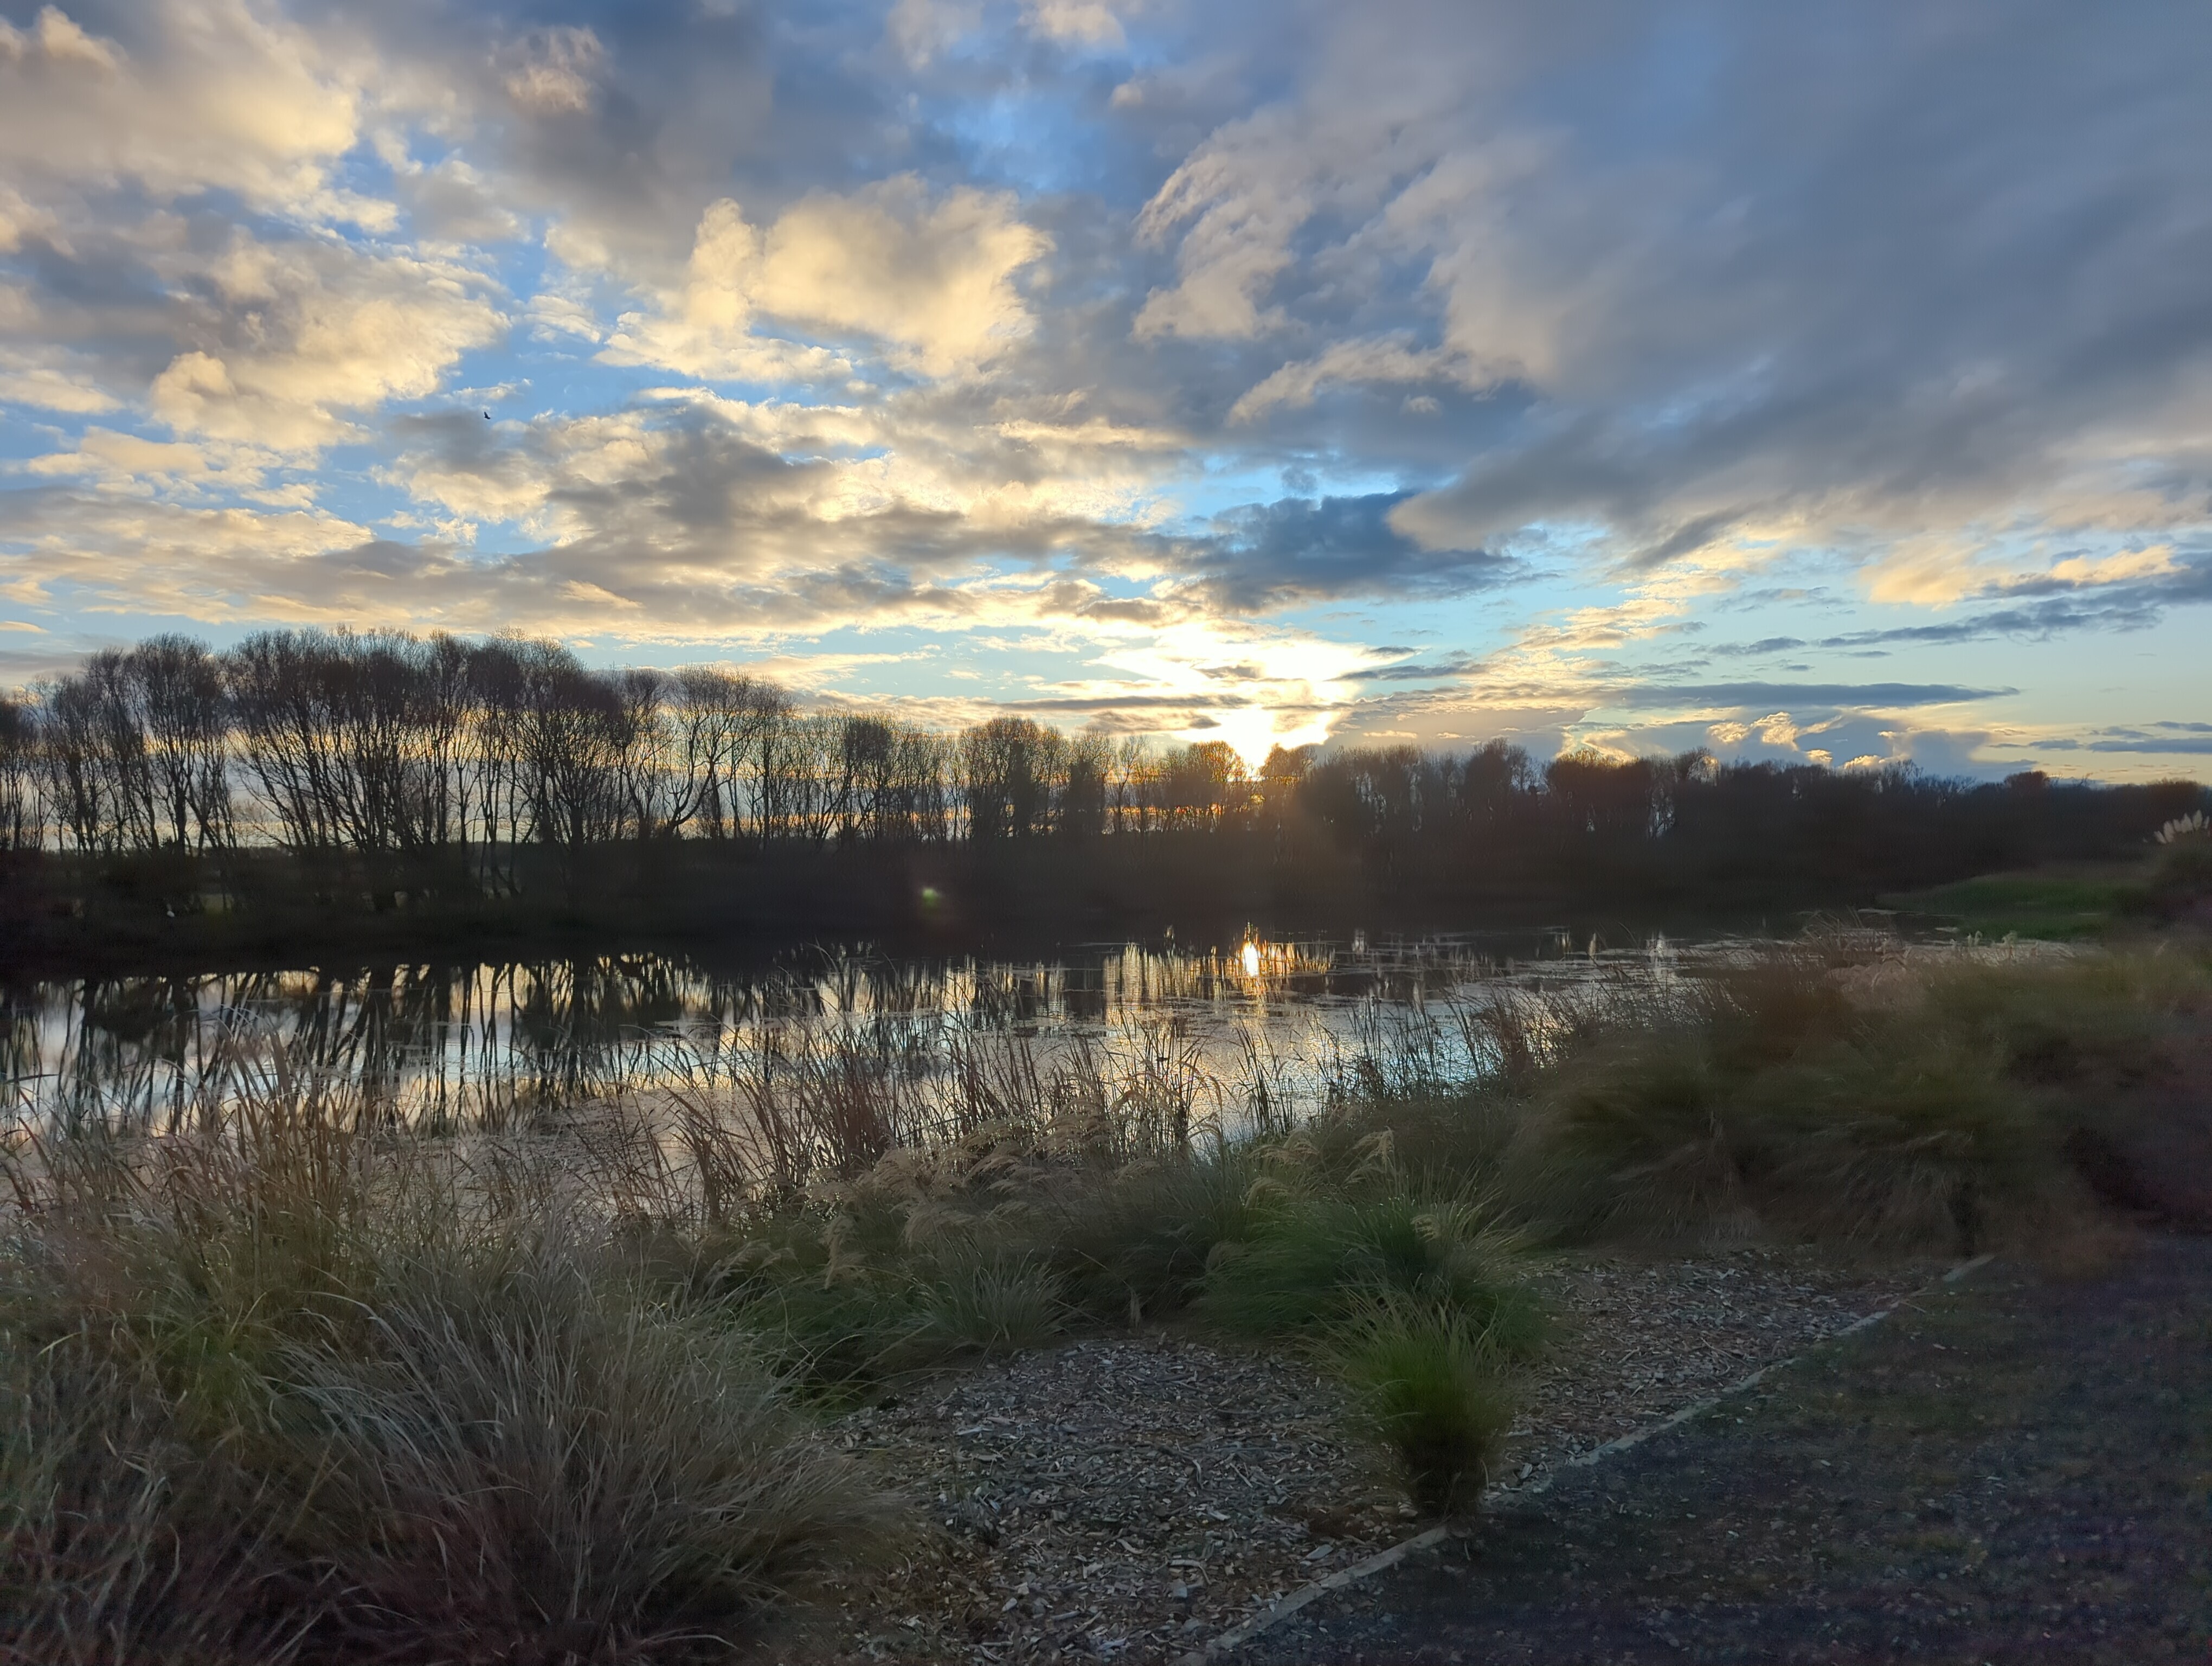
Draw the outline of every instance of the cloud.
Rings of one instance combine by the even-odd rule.
[[[57,5],[46,5],[27,30],[0,21],[0,162],[18,186],[43,179],[93,186],[128,179],[160,198],[214,188],[232,191],[256,206],[295,210],[339,206],[330,184],[332,164],[356,143],[361,113],[361,91],[350,67],[315,33],[240,0],[150,0],[118,14],[122,37],[91,33]]]
[[[887,32],[909,69],[922,70],[938,55],[951,47],[981,25],[982,9],[980,0],[896,0],[887,16]]]
[[[1414,384],[1462,380],[1462,362],[1442,350],[1413,348],[1403,336],[1393,338],[1358,339],[1334,344],[1314,359],[1283,366],[1237,399],[1227,416],[1231,424],[1252,422],[1277,406],[1308,407],[1324,386],[1333,383]]]
[[[1519,563],[1481,550],[1428,550],[1395,530],[1391,514],[1409,495],[1400,492],[1316,500],[1293,498],[1231,510],[1216,519],[1214,538],[1189,546],[1195,585],[1215,607],[1233,615],[1264,611],[1323,598],[1364,594],[1460,593],[1501,583],[1519,571]]]
[[[973,369],[1028,332],[1031,319],[1013,283],[1014,275],[1049,252],[1050,240],[1019,221],[1012,195],[959,188],[936,198],[913,175],[879,181],[851,194],[811,193],[789,206],[764,229],[749,224],[735,201],[711,204],[700,222],[684,284],[654,314],[627,314],[605,353],[610,362],[652,364],[695,375],[824,374],[843,372],[844,362],[830,354],[755,333],[756,315],[842,339],[883,342],[895,366],[937,378]]]
[[[1136,316],[1139,340],[1313,338],[1232,403],[1238,418],[1285,420],[1338,377],[1495,388],[1503,397],[1452,481],[1408,502],[1396,524],[1436,548],[1502,547],[1540,526],[1591,526],[1606,555],[1662,563],[1717,527],[1739,548],[1814,545],[1865,566],[1875,598],[1936,605],[2015,575],[2020,544],[2074,532],[2094,543],[2204,520],[2212,372],[2203,307],[2178,277],[2212,254],[2212,208],[2192,161],[2212,132],[2162,22],[2144,14],[2111,27],[2048,4],[1995,21],[1972,6],[1937,5],[1920,24],[1829,6],[1787,27],[1755,8],[1454,6],[1385,0],[1353,15],[1306,16],[1286,92],[1213,128],[1152,197],[1138,225],[1176,264]],[[1316,408],[1297,435],[1358,447],[1354,415]],[[2198,42],[2180,58],[2211,69]]]
[[[328,446],[354,433],[345,414],[430,394],[465,351],[491,343],[506,323],[476,272],[464,266],[419,258],[373,255],[319,241],[259,242],[240,232],[208,270],[191,332],[204,343],[177,355],[153,380],[148,398],[154,414],[177,431],[299,452]]]
[[[1124,28],[1114,6],[1103,0],[1027,0],[1024,15],[1028,27],[1043,38],[1061,43],[1102,48],[1119,48],[1125,45]]]
[[[2093,751],[2122,753],[2149,753],[2193,756],[2212,756],[2212,738],[2199,736],[2131,736],[2122,738],[2100,738],[2086,743],[2086,749]]]
[[[271,458],[248,453],[223,457],[198,445],[154,441],[130,434],[93,426],[83,432],[75,450],[46,454],[26,463],[27,472],[44,477],[89,476],[107,483],[149,487],[198,486],[216,483],[246,488],[260,487]]]
[[[1145,207],[1135,225],[1140,240],[1156,246],[1176,239],[1177,282],[1170,288],[1152,289],[1133,322],[1133,335],[1141,342],[1172,337],[1237,340],[1255,337],[1282,325],[1284,313],[1257,304],[1276,279],[1293,265],[1290,240],[1311,212],[1310,198],[1301,182],[1278,179],[1269,169],[1245,167],[1246,158],[1274,153],[1287,116],[1273,112],[1215,137],[1208,149],[1185,161]]]
[[[1784,18],[1750,0],[1386,0],[1170,7],[1106,0],[901,0],[854,14],[786,4],[340,7],[295,0],[27,0],[0,34],[0,389],[12,417],[0,586],[57,634],[136,619],[296,617],[591,631],[659,642],[765,643],[795,664],[823,632],[941,632],[1005,698],[1065,702],[1066,721],[1214,727],[1244,746],[1303,726],[1445,739],[1506,724],[1532,737],[1672,746],[1735,725],[1748,757],[1893,757],[1938,695],[2034,701],[2085,633],[2142,629],[2212,594],[2212,206],[2201,162],[2212,145],[2212,40],[2156,11],[1936,0],[1906,12],[1819,0]],[[2170,633],[2137,636],[2061,740],[2126,740],[2186,673]],[[1334,636],[1332,675],[1267,671],[1258,648]],[[900,664],[906,698],[929,699],[930,656]]]
[[[114,410],[120,402],[97,386],[82,372],[76,373],[58,365],[18,362],[18,367],[0,370],[0,401],[77,415],[94,415]]]
[[[2018,689],[1888,683],[1851,684],[1746,682],[1698,684],[1640,684],[1594,690],[1593,704],[1631,709],[1714,707],[1898,708],[1972,702],[2018,694]]]
[[[507,95],[526,112],[543,117],[583,115],[591,110],[595,94],[595,82],[605,68],[606,55],[603,44],[591,28],[569,26],[548,29],[526,39],[514,53],[514,63],[502,79]]]
[[[447,157],[434,166],[412,166],[400,168],[394,186],[411,226],[421,237],[437,242],[460,245],[506,241],[521,235],[525,223],[500,201],[493,183],[460,157]]]

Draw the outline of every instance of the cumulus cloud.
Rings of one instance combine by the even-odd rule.
[[[162,198],[215,187],[232,191],[256,206],[291,210],[343,208],[331,185],[331,165],[356,142],[361,94],[351,67],[313,31],[237,0],[150,0],[118,16],[123,38],[89,31],[58,5],[46,5],[27,29],[0,21],[0,162],[19,185],[40,179],[92,185],[127,179]]]
[[[492,341],[505,321],[471,270],[423,258],[363,254],[319,241],[260,242],[240,232],[206,271],[207,288],[193,322],[204,344],[179,354],[154,378],[148,399],[154,414],[178,431],[297,451],[329,445],[353,433],[346,414],[431,393],[464,352]]]
[[[845,368],[845,361],[757,330],[756,321],[813,331],[833,339],[881,341],[896,367],[939,377],[975,368],[1027,333],[1031,321],[1014,276],[1049,251],[1050,240],[1020,221],[1012,195],[960,188],[934,198],[920,179],[904,174],[844,194],[812,192],[787,207],[763,228],[749,223],[735,201],[718,200],[702,216],[683,284],[655,313],[627,315],[605,350],[611,362],[653,364],[700,376],[831,374]]]

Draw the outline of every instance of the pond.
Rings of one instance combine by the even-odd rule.
[[[693,1091],[838,1072],[894,1081],[915,1104],[975,1097],[1011,1071],[1048,1083],[1074,1063],[1094,1079],[1180,1097],[1191,1117],[1296,1118],[1361,1069],[1463,1075],[1485,1067],[1486,1031],[1463,1022],[1471,1011],[1509,999],[1537,1017],[1571,993],[1578,1000],[1659,989],[1704,962],[1743,954],[1742,941],[1677,945],[1660,938],[1612,945],[1553,931],[1380,940],[1243,940],[1194,950],[1165,942],[1079,945],[1031,960],[894,958],[852,948],[817,950],[735,969],[653,954],[51,981],[0,988],[0,1058],[15,1119],[39,1127],[94,1118],[158,1129],[176,1125],[245,1074],[313,1073],[344,1082],[405,1121],[503,1125],[562,1105],[661,1090]]]

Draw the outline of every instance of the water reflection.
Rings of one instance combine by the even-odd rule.
[[[1480,989],[1665,974],[1674,952],[1648,944],[1607,953],[1558,933],[1347,944],[1249,939],[1200,952],[1121,943],[1030,962],[898,958],[852,950],[819,952],[776,965],[734,970],[654,955],[58,982],[0,988],[0,1061],[18,1116],[41,1124],[98,1118],[156,1128],[177,1126],[244,1061],[338,1076],[398,1116],[431,1122],[508,1122],[550,1106],[647,1089],[757,1079],[765,1061],[790,1060],[832,1041],[840,1055],[909,1082],[975,1067],[963,1038],[1009,1037],[1044,1049],[1121,1048],[1133,1070],[1177,1069],[1235,1089],[1237,1104],[1268,1121],[1321,1100],[1352,1053],[1383,1051],[1464,1067],[1473,1042],[1431,1012]]]

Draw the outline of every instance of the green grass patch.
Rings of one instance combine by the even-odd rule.
[[[2060,941],[2093,939],[2105,935],[2130,917],[2142,890],[2145,874],[2138,864],[2124,868],[2089,873],[2013,873],[1983,876],[1919,891],[1883,897],[1884,907],[1947,919],[1964,931],[1993,940],[2010,936]]]

